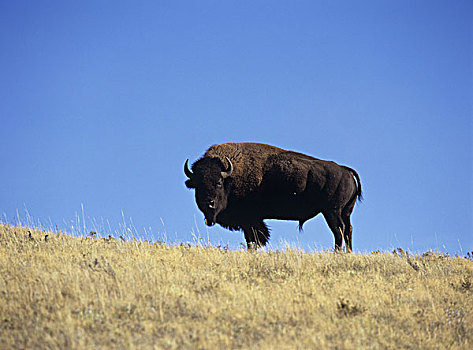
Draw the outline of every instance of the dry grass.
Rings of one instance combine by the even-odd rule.
[[[397,253],[354,254],[308,253],[297,250],[252,253],[211,248],[175,246],[134,241],[128,242],[90,238],[74,238],[67,235],[49,233],[46,242],[44,232],[0,225],[0,348],[59,349],[77,348],[146,349],[214,349],[246,348],[277,349],[386,349],[469,349],[473,347],[473,262],[468,259],[429,253],[419,256]]]

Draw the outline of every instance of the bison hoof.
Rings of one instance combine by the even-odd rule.
[[[257,244],[254,242],[248,242],[247,245],[247,250],[250,251],[256,251],[257,249]]]

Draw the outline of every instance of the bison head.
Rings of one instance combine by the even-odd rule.
[[[195,188],[196,203],[205,216],[206,224],[210,226],[214,225],[218,214],[226,208],[227,204],[227,191],[225,179],[231,175],[233,170],[233,166],[229,158],[225,157],[230,167],[227,168],[219,158],[204,157],[192,165],[192,172],[188,166],[188,160],[186,160],[184,167],[184,172],[189,179],[185,182],[187,188]]]

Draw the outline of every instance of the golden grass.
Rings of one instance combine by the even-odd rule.
[[[0,348],[59,349],[154,349],[229,349],[242,348],[275,349],[473,349],[473,261],[464,258],[428,253],[421,256],[388,253],[362,254],[307,253],[299,250],[249,253],[245,251],[229,251],[208,247],[169,246],[136,241],[124,242],[111,239],[79,238],[24,228],[0,226]]]

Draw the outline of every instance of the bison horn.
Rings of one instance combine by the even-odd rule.
[[[189,170],[188,163],[189,159],[187,159],[184,166],[184,172],[185,174],[189,179],[193,177],[193,175],[194,175],[190,169]]]
[[[223,172],[221,172],[221,174],[223,178],[224,179],[228,177],[232,174],[233,170],[233,166],[232,163],[228,157],[225,157],[228,163],[229,163],[229,167],[227,171]]]

